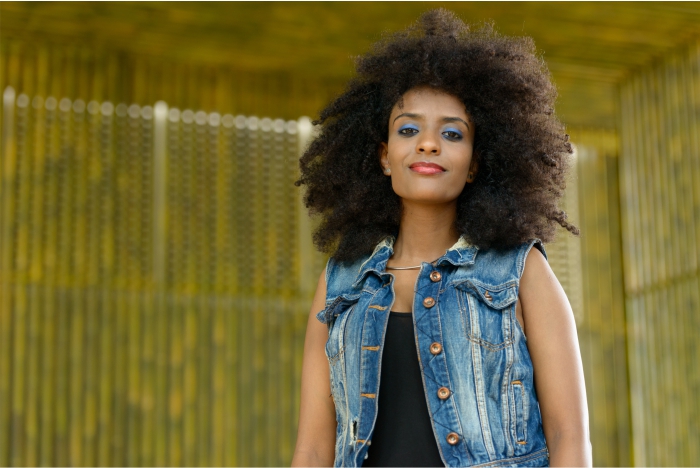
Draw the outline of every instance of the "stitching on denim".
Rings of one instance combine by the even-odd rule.
[[[513,388],[513,407],[515,415],[515,422],[514,426],[515,432],[515,442],[520,445],[527,445],[527,421],[525,413],[525,405],[524,401],[527,396],[525,392],[524,384],[519,380],[515,380],[510,383]],[[522,411],[523,437],[522,441],[518,440],[518,434],[517,429],[518,425],[517,410],[517,405],[515,397],[515,386],[520,386],[521,400]]]
[[[429,362],[424,364],[419,351],[418,355],[422,378],[424,380],[423,384],[424,396],[426,399],[427,407],[430,413],[431,425],[439,426],[446,430],[451,431],[452,429],[440,423],[435,417],[443,407],[443,401],[440,401],[440,405],[437,410],[433,412],[430,403],[430,399],[427,393],[427,386],[425,381],[428,380],[434,384],[439,385],[437,381],[433,378],[432,371],[430,375],[425,371],[430,369]],[[416,339],[419,343],[421,335],[428,337],[430,336],[421,326],[414,312],[413,318]],[[437,445],[442,460],[446,460],[446,454],[443,453],[442,444]],[[422,314],[422,319],[430,320],[428,313]],[[437,436],[437,430],[433,429],[435,435]],[[418,296],[418,291],[416,291],[414,295]],[[416,299],[414,296],[414,302]]]
[[[380,355],[379,363],[378,361],[377,366],[377,374],[376,378],[377,384],[377,388],[380,381],[381,375],[381,362],[382,356]],[[358,414],[356,421],[358,425],[358,429],[360,426],[360,420],[362,413],[362,407],[364,400],[360,399]],[[360,366],[360,373],[358,380],[360,390],[363,384],[363,377],[362,366]],[[369,309],[364,313],[363,326],[364,331],[365,327],[368,314],[367,312]],[[382,289],[378,289],[370,298],[370,303],[373,302],[375,297],[378,292],[382,291]],[[376,417],[375,420],[370,428],[369,432],[370,434],[374,430],[374,426],[376,422]],[[387,327],[385,325],[384,330],[384,334],[382,337],[382,342],[384,342]],[[376,409],[377,401],[375,398],[375,411]],[[362,339],[362,335],[360,335],[360,342]]]
[[[464,296],[469,293],[456,291],[457,301],[460,308],[460,318],[464,332],[468,340],[478,344],[490,351],[495,352],[505,349],[513,343],[512,327],[509,336],[505,336],[503,342],[498,344],[494,344],[484,340],[480,337],[474,335],[471,331],[471,326],[467,331],[466,323],[467,317],[464,317],[464,314],[470,315],[471,311],[467,302],[465,305]]]
[[[453,390],[450,390],[450,394],[449,403],[445,400],[442,400],[446,403],[451,404],[453,411],[456,416],[457,424],[459,429],[460,439],[464,438],[460,435],[464,432],[459,418],[459,414],[453,394]],[[449,369],[447,363],[447,359],[444,353],[440,356],[444,365],[444,370],[447,380],[447,384],[448,388],[454,388],[451,384]],[[438,330],[440,341],[444,341],[442,330],[439,305],[436,303],[435,312],[435,317],[437,318]],[[471,463],[471,457],[468,451],[465,450],[468,459]]]
[[[328,357],[329,364],[334,364],[340,357],[344,352],[345,348],[344,344],[334,356]]]
[[[521,398],[525,398],[524,390],[522,382],[518,380],[511,382],[512,391],[513,395],[513,404],[514,422],[513,420],[514,437],[516,444],[522,445],[526,444],[526,438],[523,438],[523,440],[519,440],[518,429],[518,423],[519,423],[517,415],[518,411],[517,405],[517,401],[515,397],[516,393],[516,386],[520,386]]]
[[[474,390],[476,398],[477,413],[478,417],[478,422],[482,438],[487,452],[490,457],[494,456],[496,452],[493,443],[493,435],[490,429],[486,395],[484,391],[485,379],[482,365],[483,359],[481,355],[481,348],[472,342],[471,347],[472,369],[474,380]]]
[[[509,456],[515,456],[515,448],[512,443],[512,430],[511,425],[514,419],[511,413],[512,407],[510,404],[510,389],[509,382],[513,365],[515,360],[515,351],[513,346],[511,346],[506,348],[504,352],[506,361],[505,370],[502,377],[501,392],[501,399],[503,423],[501,427],[503,437],[506,444],[507,452]]]
[[[531,454],[525,455],[520,457],[508,458],[493,461],[483,464],[473,466],[478,467],[482,467],[497,466],[501,464],[505,466],[511,465],[518,462],[523,462],[528,461],[542,457],[543,455],[547,455],[547,447]]]

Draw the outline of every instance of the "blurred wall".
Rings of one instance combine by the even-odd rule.
[[[178,108],[294,119],[301,115],[315,116],[333,95],[341,89],[342,81],[316,76],[312,79],[287,71],[244,70],[232,63],[217,63],[195,62],[185,58],[159,57],[151,49],[143,53],[122,51],[114,44],[92,44],[88,41],[78,44],[54,44],[50,42],[9,36],[0,41],[0,74],[3,82],[30,96],[36,95],[63,98],[145,104],[163,100]]]
[[[619,214],[619,140],[615,131],[581,129],[572,129],[572,140],[577,142],[576,165],[578,176],[576,183],[579,193],[579,215],[582,281],[584,312],[577,322],[588,399],[594,466],[632,466],[630,414],[629,399],[625,306],[622,294],[622,258]]]
[[[2,187],[0,194],[0,409],[0,461],[3,465],[96,466],[284,465],[291,459],[298,407],[301,357],[307,312],[316,274],[323,268],[322,258],[311,251],[309,222],[298,202],[298,191],[294,186],[299,147],[310,134],[309,120],[289,121],[169,109],[162,101],[154,107],[18,95],[5,91]]]
[[[639,71],[620,84],[620,138],[621,144],[620,177],[624,295],[626,309],[634,463],[645,466],[662,465],[690,466],[700,464],[700,376],[698,334],[700,330],[700,276],[697,268],[700,263],[700,40]]]

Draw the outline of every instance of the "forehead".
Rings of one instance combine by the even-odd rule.
[[[406,92],[398,102],[394,106],[392,110],[392,115],[398,115],[402,113],[413,113],[417,114],[446,116],[468,118],[468,114],[464,105],[460,99],[453,95],[437,89],[424,87],[414,88]]]

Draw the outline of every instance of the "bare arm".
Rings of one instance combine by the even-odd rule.
[[[589,434],[587,405],[583,371],[574,318],[568,299],[546,260],[539,250],[532,248],[527,257],[519,294],[527,337],[528,348],[533,362],[536,388],[542,414],[544,431],[550,455],[550,466],[592,466],[592,456]]]
[[[330,389],[330,373],[329,366],[325,353],[325,346],[328,336],[327,326],[321,323],[314,316],[325,307],[326,286],[324,270],[320,277],[308,321],[304,349],[302,372],[300,412],[296,446],[291,466],[332,466],[334,462],[335,439],[336,427],[335,408]]]

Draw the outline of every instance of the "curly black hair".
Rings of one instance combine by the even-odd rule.
[[[321,215],[321,222],[314,234],[314,241],[319,250],[331,254],[337,261],[353,261],[371,252],[378,242],[388,235],[397,236],[401,214],[401,200],[393,191],[390,178],[383,175],[378,154],[379,143],[388,141],[388,120],[393,107],[407,91],[422,85],[449,93],[462,101],[475,124],[474,154],[480,166],[475,181],[466,185],[457,202],[456,230],[478,248],[507,248],[534,238],[547,242],[553,238],[557,224],[578,235],[578,229],[566,221],[567,215],[556,205],[563,192],[572,148],[563,126],[554,115],[556,92],[543,59],[537,56],[533,40],[528,37],[505,37],[496,33],[490,22],[473,30],[449,11],[441,9],[425,12],[414,25],[403,31],[386,36],[356,61],[357,76],[348,83],[346,90],[323,110],[315,123],[321,130],[300,159],[301,178],[294,185],[307,185],[304,201],[311,215]]]

